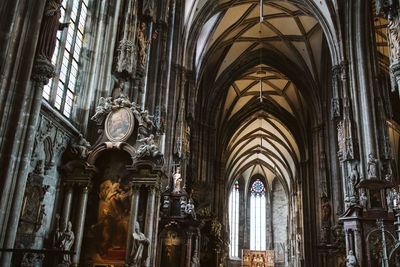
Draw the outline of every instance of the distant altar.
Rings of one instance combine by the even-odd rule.
[[[274,250],[253,250],[243,249],[242,252],[242,266],[245,267],[274,267]]]

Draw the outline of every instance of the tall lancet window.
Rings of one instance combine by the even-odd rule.
[[[259,178],[252,183],[250,190],[250,250],[266,250],[266,206],[265,187],[263,182]]]
[[[69,118],[71,116],[73,104],[75,102],[78,73],[81,50],[84,42],[84,31],[88,8],[88,0],[63,0],[61,10],[61,22],[69,22],[69,26],[62,31],[57,31],[57,40],[54,55],[53,53],[52,63],[56,66],[55,75],[45,87],[44,85],[43,98],[45,99],[65,116]]]
[[[230,257],[238,257],[238,244],[239,230],[238,232],[239,226],[239,184],[237,180],[234,185],[230,194],[229,201],[229,215],[230,237]]]

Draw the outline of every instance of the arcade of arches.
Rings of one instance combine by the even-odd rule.
[[[400,266],[400,146],[400,0],[364,0],[124,0],[106,1],[84,0],[5,0],[0,3],[0,188],[0,266],[167,267],[233,266],[351,267]]]

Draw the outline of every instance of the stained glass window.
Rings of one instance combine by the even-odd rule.
[[[44,87],[43,98],[46,100],[64,115],[69,118],[72,112],[72,108],[75,101],[78,71],[79,67],[79,60],[82,47],[84,40],[84,29],[87,16],[88,0],[62,0],[61,17],[60,22],[70,21],[70,25],[62,31],[58,31],[57,36],[57,41],[55,51],[51,62],[56,66],[56,76]]]
[[[266,204],[265,187],[263,182],[259,178],[252,183],[250,190],[250,250],[266,250]]]
[[[230,237],[230,257],[238,257],[238,244],[239,230],[238,232],[239,226],[239,185],[238,181],[236,181],[231,191],[229,199],[229,215]]]

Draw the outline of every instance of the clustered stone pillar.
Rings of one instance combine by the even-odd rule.
[[[192,243],[192,238],[193,234],[194,233],[190,232],[185,233],[187,234],[187,239],[186,243],[187,241],[186,248],[186,265],[184,266],[190,266],[191,260]]]

